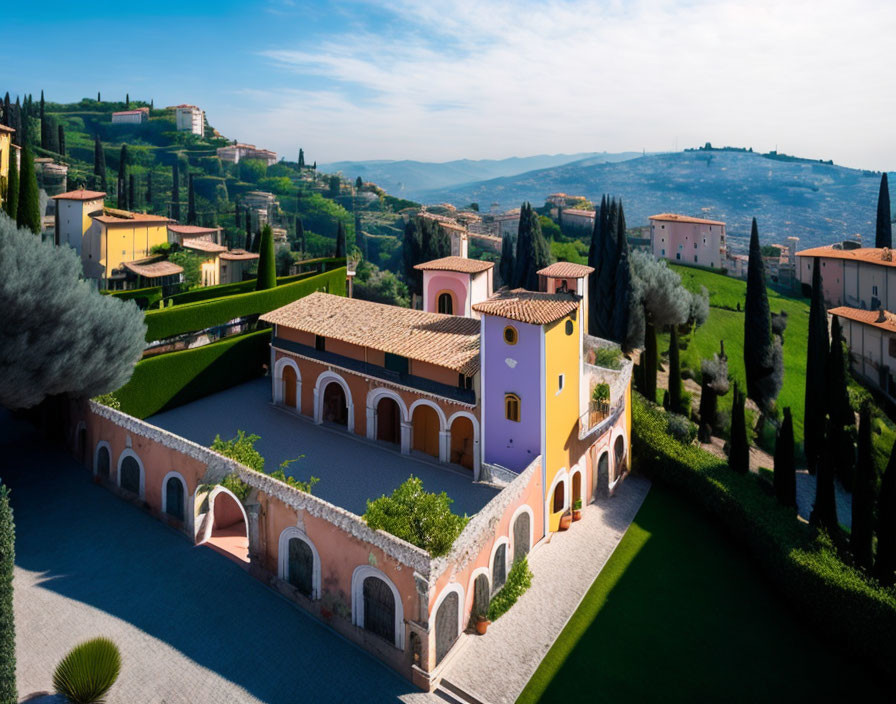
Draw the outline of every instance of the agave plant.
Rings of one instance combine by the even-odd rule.
[[[73,704],[103,704],[105,696],[117,679],[121,668],[121,657],[117,646],[108,638],[99,637],[79,644],[68,653],[59,664],[54,672],[53,681],[55,691]]]

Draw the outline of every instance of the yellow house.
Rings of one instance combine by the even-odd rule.
[[[0,208],[5,202],[8,182],[9,166],[9,162],[12,149],[12,136],[15,131],[14,129],[0,124]]]
[[[117,283],[123,282],[127,276],[125,264],[145,259],[149,256],[153,247],[168,242],[167,224],[171,221],[165,217],[106,208],[100,213],[90,215],[91,224],[84,236],[81,253],[84,273],[87,278],[100,279],[107,288],[115,288]]]
[[[73,248],[80,256],[82,252],[82,244],[85,236],[92,223],[91,216],[101,214],[104,206],[105,192],[92,191],[83,189],[78,189],[50,197],[56,201],[55,228],[56,245],[67,244]]]

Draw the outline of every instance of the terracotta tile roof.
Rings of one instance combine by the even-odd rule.
[[[155,278],[179,274],[183,272],[183,268],[167,260],[155,261],[137,260],[139,261],[123,263],[123,266],[136,274],[145,278]]]
[[[261,256],[257,253],[250,253],[243,249],[237,249],[221,253],[220,257],[221,259],[237,261],[258,259]]]
[[[524,289],[501,290],[491,299],[472,306],[473,310],[481,313],[503,317],[525,323],[541,325],[548,324],[561,319],[578,309],[580,298],[574,294],[530,292]]]
[[[716,225],[725,226],[725,222],[693,217],[671,213],[663,213],[656,215],[650,216],[648,220],[654,220],[678,222],[701,224]]]
[[[494,267],[494,263],[486,261],[466,258],[457,256],[450,256],[415,265],[415,269],[423,271],[433,270],[450,271],[466,273],[479,273],[485,271]]]
[[[227,247],[206,240],[192,239],[186,239],[182,244],[183,247],[209,253],[221,253],[227,251]]]
[[[80,189],[56,195],[51,197],[51,199],[78,200],[84,201],[105,198],[106,192],[102,192]]]
[[[570,216],[589,218],[595,218],[595,211],[593,210],[569,209],[565,209],[562,211],[563,217]]]
[[[836,308],[830,309],[829,313],[833,315],[876,327],[891,332],[896,333],[896,315],[887,311],[881,310],[867,310],[842,306]]]
[[[113,116],[120,115],[133,115],[138,114],[149,113],[149,108],[143,107],[144,108],[139,108],[131,110],[121,111],[111,113]]]
[[[884,259],[886,248],[834,249],[831,245],[803,250],[795,253],[797,257],[815,257],[859,261],[890,267],[896,266],[893,256],[895,250],[888,250],[889,259]]]
[[[4,125],[0,124],[0,132],[8,132],[10,133],[15,132],[15,129]]]
[[[594,272],[593,267],[570,262],[556,262],[543,269],[538,271],[537,274],[555,278],[583,278]]]
[[[263,321],[369,348],[404,356],[410,359],[447,368],[469,376],[475,374],[479,368],[480,322],[474,319],[427,312],[316,292],[293,303],[261,316]]]
[[[140,213],[109,208],[105,208],[102,215],[92,215],[91,218],[105,224],[119,224],[128,225],[138,223],[146,224],[155,223],[159,224],[172,222],[169,218],[162,216]]]
[[[169,231],[184,235],[205,234],[213,234],[218,232],[222,229],[220,227],[212,228],[191,225],[169,224],[168,227]]]

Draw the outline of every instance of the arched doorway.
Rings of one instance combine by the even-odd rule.
[[[165,486],[165,513],[170,516],[180,521],[184,521],[185,516],[184,507],[184,487],[182,482],[178,477],[172,476],[167,479]]]
[[[626,463],[625,442],[623,436],[619,434],[614,444],[614,481],[618,479],[626,472]]]
[[[401,411],[397,402],[392,398],[385,396],[379,399],[377,406],[376,424],[377,434],[377,440],[396,444],[400,444],[401,440]]]
[[[139,464],[135,457],[128,455],[121,460],[120,469],[120,487],[124,490],[136,495],[140,495],[140,479],[141,469]]]
[[[513,561],[514,563],[528,554],[530,547],[531,519],[528,512],[523,512],[518,515],[513,524],[513,532],[514,548]]]
[[[345,392],[340,383],[333,381],[329,381],[324,389],[322,412],[321,419],[326,422],[344,426],[348,425],[348,410]]]
[[[604,497],[608,496],[609,490],[609,453],[603,452],[600,457],[597,465],[596,476],[596,497]]]
[[[571,479],[572,485],[572,491],[570,499],[572,505],[578,499],[582,499],[581,488],[581,472],[574,472]]]
[[[438,458],[439,454],[439,435],[441,428],[439,416],[433,407],[426,405],[419,405],[413,412],[412,420],[413,434],[413,449]]]
[[[436,613],[435,626],[436,652],[436,666],[440,663],[456,641],[459,635],[459,597],[457,591],[451,591],[445,596]]]
[[[314,556],[311,548],[307,542],[298,537],[289,538],[288,545],[287,581],[301,593],[310,598],[313,591],[313,578]]]
[[[454,306],[453,301],[453,295],[449,292],[443,292],[438,295],[437,302],[437,309],[439,313],[444,314],[453,315],[453,310]]]
[[[502,543],[497,549],[493,558],[492,571],[492,595],[503,587],[506,581],[506,543]]]
[[[290,365],[285,365],[282,373],[283,395],[284,405],[288,407],[298,408],[297,389],[297,375],[295,369]]]
[[[458,416],[453,422],[450,429],[451,439],[451,443],[450,462],[464,467],[471,470],[473,469],[474,455],[474,430],[472,421],[467,416]]]
[[[364,629],[379,636],[391,644],[395,644],[395,599],[391,589],[385,581],[374,576],[368,576],[363,583],[363,597]]]
[[[104,479],[109,479],[110,476],[111,460],[109,449],[104,445],[98,449],[96,467],[98,476]]]
[[[474,621],[479,616],[486,617],[490,601],[490,588],[487,574],[481,573],[474,579],[473,595],[474,593],[471,617]]]
[[[552,513],[556,513],[564,510],[565,504],[565,481],[561,480],[555,486],[552,498]]]
[[[208,518],[211,522],[208,538],[206,543],[211,547],[231,558],[244,563],[249,563],[249,552],[248,531],[246,515],[241,503],[230,491],[219,486],[209,496],[211,514]]]

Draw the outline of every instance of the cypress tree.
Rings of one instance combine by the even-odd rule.
[[[195,202],[194,180],[194,176],[191,172],[188,176],[188,209],[187,222],[191,225],[196,225],[197,221],[197,216]]]
[[[813,258],[813,278],[807,347],[804,428],[804,445],[807,458],[809,473],[816,474],[821,456],[824,452],[827,385],[826,370],[829,353],[829,344],[826,309],[823,302],[819,258]]]
[[[595,215],[595,221],[589,248],[588,265],[595,270],[588,278],[589,304],[589,313],[588,330],[589,334],[598,336],[600,328],[598,321],[598,307],[596,303],[599,297],[599,291],[598,280],[601,267],[601,256],[605,234],[607,227],[608,209],[607,198],[604,194],[601,199],[601,203]],[[647,396],[653,401],[656,396]]]
[[[9,166],[7,188],[7,197],[4,208],[8,216],[12,219],[17,219],[19,192],[19,171],[15,155],[11,153],[9,161]]]
[[[356,177],[355,187],[358,191],[359,190],[363,187],[363,182],[360,176]]]
[[[789,407],[785,407],[783,411],[783,420],[777,434],[774,457],[774,488],[777,499],[783,506],[796,507],[796,487],[795,446],[791,411]]]
[[[99,91],[98,90],[97,97],[97,102],[100,103],[101,101],[101,95]]]
[[[98,134],[95,135],[94,152],[94,174],[96,178],[97,187],[103,191],[107,191],[106,166],[104,149]]]
[[[881,178],[877,207],[876,232],[875,246],[879,248],[885,247],[892,248],[892,230],[890,202],[887,173],[883,172]]]
[[[14,143],[21,147],[24,147],[27,137],[24,117],[22,111],[23,107],[20,104],[20,99],[17,97],[13,113],[15,117],[15,123],[14,128],[16,131],[13,135]]]
[[[235,225],[237,228],[241,228],[243,224],[241,217],[241,215],[239,203],[235,203],[234,209],[235,217]]]
[[[245,229],[246,237],[245,250],[251,252],[252,250],[252,241],[251,220],[251,216],[250,209],[247,207],[245,210]]]
[[[259,252],[260,256],[258,266],[256,290],[262,290],[276,288],[276,275],[275,252],[271,225],[265,224],[261,232],[260,239]]]
[[[420,228],[417,218],[411,218],[405,227],[402,250],[402,258],[404,278],[409,290],[414,297],[422,295],[422,272],[414,268],[417,264],[421,263],[423,246]]]
[[[299,247],[299,251],[303,253],[305,252],[305,235],[302,221],[300,216],[296,216],[296,239]]]
[[[11,107],[9,94],[8,90],[5,94],[3,103],[3,107],[2,124],[8,127],[12,127],[10,111]]]
[[[858,433],[858,457],[852,497],[852,515],[850,541],[850,548],[856,562],[861,568],[870,569],[872,565],[873,523],[875,477],[872,443],[871,410],[870,403],[866,402],[861,406]]]
[[[65,133],[64,129],[64,125],[60,123],[58,126],[58,145],[57,153],[61,155],[64,160],[66,154]]]
[[[523,288],[530,291],[537,291],[539,282],[537,271],[547,266],[550,260],[549,248],[541,230],[540,223],[529,202],[525,202],[521,208],[519,229],[517,238],[513,288]]]
[[[152,210],[153,194],[153,172],[149,171],[147,174],[147,186],[145,195],[146,201],[147,206],[150,211]]]
[[[669,373],[668,388],[670,400],[670,407],[673,413],[683,413],[682,404],[682,385],[680,363],[680,355],[678,333],[678,326],[672,324],[670,334],[669,359]]]
[[[178,164],[176,161],[172,166],[172,197],[171,218],[177,221],[180,221],[180,207],[179,184],[179,171]]]
[[[305,166],[304,153],[302,148],[300,148],[299,151],[298,162],[298,166],[300,170],[304,168]]]
[[[589,300],[589,305],[596,308],[597,336],[604,338],[611,338],[613,334],[612,327],[612,320],[615,307],[614,300],[616,286],[615,282],[616,270],[618,263],[619,241],[619,205],[615,199],[610,199],[607,208],[606,222],[602,226],[605,230],[601,239],[601,250],[598,255],[598,270],[593,274],[597,279],[597,298]]]
[[[837,474],[846,489],[851,491],[853,486],[853,476],[855,464],[854,446],[852,440],[855,430],[855,415],[849,400],[847,388],[847,365],[839,318],[834,315],[831,327],[831,337],[827,376],[826,390],[828,394],[827,403],[828,412],[841,438],[837,445],[836,468]]]
[[[838,426],[828,419],[825,426],[825,439],[823,456],[818,464],[816,479],[816,494],[815,503],[810,516],[810,523],[826,530],[833,536],[839,528],[836,509],[835,476],[835,462],[838,452],[838,443],[842,437],[842,433],[838,432]]]
[[[620,234],[617,251],[617,261],[615,277],[615,290],[613,294],[613,306],[610,335],[612,339],[618,342],[625,348],[629,335],[629,324],[632,286],[629,256],[629,246],[625,235],[626,227],[622,204],[620,200],[618,214],[618,230]]]
[[[18,702],[16,683],[15,633],[13,598],[14,555],[15,547],[15,527],[9,499],[9,491],[6,485],[0,485],[0,702]]]
[[[21,171],[19,175],[19,196],[17,208],[17,217],[16,221],[18,226],[28,228],[36,235],[41,235],[41,217],[39,195],[33,157],[29,146],[25,146],[22,151],[21,158]]]
[[[49,130],[45,110],[44,94],[42,89],[41,94],[39,112],[39,118],[41,129],[41,147],[45,149],[49,149]]]
[[[338,258],[342,258],[346,256],[346,251],[345,230],[344,225],[340,219],[337,225],[336,239],[335,252],[334,257]]]
[[[749,447],[747,437],[744,406],[746,398],[740,391],[736,382],[734,388],[733,405],[731,415],[731,424],[729,446],[729,467],[737,473],[746,474],[749,470]]]
[[[128,197],[129,209],[136,210],[138,205],[137,200],[136,178],[134,174],[130,174],[128,188]]]
[[[754,400],[764,415],[769,411],[777,393],[771,396],[766,381],[774,372],[773,357],[774,353],[771,326],[771,317],[767,295],[765,271],[759,242],[757,222],[753,217],[750,242],[744,322],[744,362],[748,397]]]
[[[886,586],[892,585],[896,579],[896,522],[896,452],[891,451],[890,459],[881,481],[880,492],[878,501],[877,552],[874,568],[875,576]]]
[[[501,256],[499,264],[499,274],[502,285],[507,286],[511,286],[514,268],[514,247],[512,238],[508,235],[505,235],[502,240],[502,247]]]
[[[128,153],[127,144],[123,143],[120,151],[119,162],[119,179],[118,208],[128,210],[130,206],[128,199],[127,186],[128,188]]]
[[[655,327],[648,314],[645,324],[644,349],[641,359],[641,363],[644,367],[643,374],[643,393],[651,402],[655,402],[656,398],[657,384],[657,368],[658,364],[657,359],[657,339]]]
[[[125,109],[129,111],[130,107],[129,93],[126,93]]]

